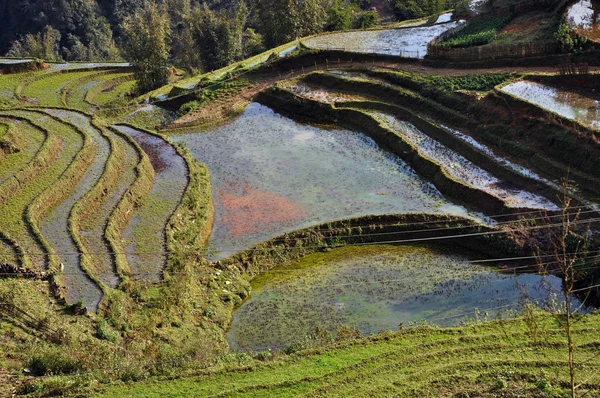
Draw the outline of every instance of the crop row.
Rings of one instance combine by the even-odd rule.
[[[470,21],[467,26],[459,30],[453,35],[437,43],[439,46],[446,47],[462,48],[467,47],[484,45],[490,43],[495,37],[498,31],[504,27],[512,19],[512,15],[505,16],[477,18]]]
[[[382,332],[367,339],[342,339],[326,347],[311,348],[275,361],[246,358],[237,367],[214,371],[195,378],[179,378],[168,381],[135,384],[104,389],[98,396],[115,397],[120,394],[158,397],[168,390],[172,396],[183,394],[224,397],[333,396],[453,396],[458,391],[473,396],[511,395],[514,391],[558,391],[568,379],[568,369],[566,365],[567,349],[563,334],[549,318],[540,313],[533,320],[544,336],[538,336],[520,319],[471,324],[467,327],[452,329],[436,329],[425,325],[392,332]],[[578,325],[575,335],[577,356],[588,360],[576,375],[582,380],[600,369],[600,360],[593,352],[599,340],[595,334],[597,320],[596,316],[593,321],[585,320],[586,325]],[[582,387],[590,392],[597,392],[600,385],[593,381]],[[267,353],[259,358],[269,358],[271,354]]]
[[[96,85],[89,90],[85,96],[85,102],[86,102],[92,105],[105,105],[112,101],[116,100],[120,96],[126,94],[128,90],[132,88],[133,80],[133,76],[129,73],[120,73],[112,76],[111,79],[102,81],[100,84]]]

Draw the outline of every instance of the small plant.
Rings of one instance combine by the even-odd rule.
[[[54,348],[48,348],[42,350],[33,355],[27,363],[27,367],[30,369],[32,374],[36,376],[71,374],[76,372],[82,370],[81,364],[75,359],[67,355],[61,350]]]
[[[512,15],[507,16],[486,18],[481,18],[473,20],[465,27],[450,37],[439,42],[438,45],[445,47],[461,48],[484,45],[490,43],[496,36],[497,32],[501,29],[512,19]]]
[[[96,336],[100,339],[106,340],[116,344],[119,340],[120,334],[116,331],[112,330],[111,328],[105,320],[101,318],[99,318],[96,325]]]

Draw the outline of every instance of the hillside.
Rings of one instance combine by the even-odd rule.
[[[49,59],[0,58],[0,396],[272,396],[533,397],[594,396],[599,395],[600,215],[600,120],[599,115],[600,49],[589,30],[564,17],[588,5],[584,2],[499,0],[482,8],[461,4],[463,13],[441,12],[442,2],[413,1],[394,4],[381,15],[409,13],[411,20],[377,24],[383,2],[361,2],[349,8],[339,2],[253,2],[248,10],[229,1],[194,7],[177,17],[176,7],[190,3],[176,0],[140,7],[118,24],[112,20],[134,3],[97,1],[66,10],[76,2],[27,2],[8,13],[15,27],[27,18],[38,28],[15,46],[49,52]],[[113,34],[116,51],[127,54],[129,62],[65,62],[56,59],[78,47],[86,57],[98,49],[113,51],[104,39]],[[35,25],[42,16],[63,25]],[[82,45],[62,46],[78,36]]]
[[[565,395],[569,371],[565,365],[565,345],[560,326],[538,312],[530,319],[483,323],[473,322],[462,328],[436,329],[426,325],[417,326],[396,332],[385,332],[365,340],[351,340],[285,357],[263,353],[252,357],[241,355],[223,358],[212,369],[202,370],[198,376],[191,368],[188,375],[170,380],[156,379],[130,385],[122,384],[98,390],[91,396],[104,397],[139,396],[150,397],[202,396],[237,397],[289,397],[293,396],[330,397],[364,396],[375,397],[391,396],[412,397],[556,397]],[[578,356],[586,363],[578,369],[585,380],[578,394],[594,396],[600,392],[597,375],[600,370],[600,361],[596,355],[598,344],[598,315],[587,317],[578,323],[576,335]]]

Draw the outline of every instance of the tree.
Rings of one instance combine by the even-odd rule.
[[[356,22],[356,27],[362,29],[367,29],[375,26],[379,23],[379,19],[378,15],[376,11],[372,10],[364,13],[360,15]]]
[[[60,60],[59,45],[61,38],[60,32],[48,24],[43,30],[43,31],[36,34],[28,34],[13,43],[7,55],[14,57],[34,57],[43,59],[49,61],[53,61]]]
[[[171,32],[169,14],[165,4],[159,5],[155,3],[150,3],[126,19],[122,25],[122,29],[125,34],[123,48],[126,60],[132,64],[136,81],[136,88],[139,93],[150,91],[166,84],[169,76],[168,63],[170,50],[169,43]]]
[[[578,387],[575,382],[576,376],[575,348],[573,332],[572,328],[577,314],[581,307],[574,307],[573,295],[576,285],[583,280],[584,273],[581,268],[589,254],[588,248],[589,240],[589,229],[581,228],[581,212],[573,210],[570,205],[572,200],[567,194],[565,184],[563,202],[561,213],[555,217],[549,217],[546,222],[547,226],[543,233],[543,240],[542,244],[546,249],[538,249],[538,264],[539,270],[542,275],[551,273],[559,275],[562,281],[561,288],[559,293],[565,304],[563,309],[555,314],[557,319],[564,329],[568,350],[568,363],[570,379],[570,387],[571,397],[574,398]],[[553,285],[548,285],[549,289],[554,289]]]
[[[247,12],[245,6],[242,2],[233,12],[216,12],[212,10],[206,5],[193,11],[189,23],[189,28],[195,44],[194,49],[187,49],[187,51],[198,51],[200,55],[202,65],[205,70],[214,70],[222,67],[241,59],[243,52],[243,30],[246,24]]]
[[[347,30],[351,28],[352,22],[353,6],[345,5],[342,0],[335,0],[327,10],[327,17],[325,25],[325,30],[328,31],[343,30]]]

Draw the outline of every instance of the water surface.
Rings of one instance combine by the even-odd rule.
[[[356,31],[328,34],[307,39],[304,41],[307,46],[320,49],[338,49],[351,52],[381,54],[407,57],[414,58],[423,58],[427,52],[427,44],[437,36],[444,32],[457,26],[457,22],[449,22],[451,23],[440,24],[424,27],[416,27],[384,30]]]
[[[567,20],[571,26],[575,28],[578,32],[589,39],[596,41],[600,41],[600,1],[596,0],[581,0],[569,7],[567,14]]]
[[[536,82],[526,81],[520,81],[503,86],[501,90],[549,111],[554,112],[569,119],[577,121],[588,127],[595,129],[600,129],[600,99],[589,97],[575,92],[562,90]]]
[[[363,134],[349,131],[326,129],[301,124],[277,114],[267,107],[254,103],[246,109],[243,115],[231,123],[206,132],[174,137],[174,141],[184,141],[197,160],[206,164],[211,174],[215,212],[215,222],[210,242],[214,258],[220,258],[286,232],[329,221],[373,214],[418,213],[426,212],[466,214],[465,210],[448,202],[433,185],[420,179],[401,159],[379,148],[374,141]]]
[[[280,349],[290,344],[319,338],[326,332],[333,334],[342,326],[357,327],[364,336],[384,330],[397,330],[399,325],[408,326],[412,322],[426,321],[442,327],[453,326],[467,319],[493,319],[520,309],[526,298],[541,304],[547,303],[548,293],[545,287],[560,288],[560,280],[555,277],[546,277],[547,286],[542,285],[543,278],[536,274],[514,274],[500,273],[494,268],[474,263],[465,256],[417,246],[372,246],[339,248],[327,253],[317,253],[260,275],[252,283],[253,290],[250,296],[234,314],[232,325],[226,336],[233,350],[251,350]]]
[[[155,282],[160,280],[167,256],[158,252],[166,250],[166,240],[165,231],[166,225],[174,211],[179,205],[187,184],[187,169],[184,159],[176,153],[175,148],[161,138],[149,134],[120,124],[114,127],[133,138],[149,157],[155,172],[155,182],[150,193],[129,223],[125,231],[126,250],[129,262],[137,278],[142,280]]]

